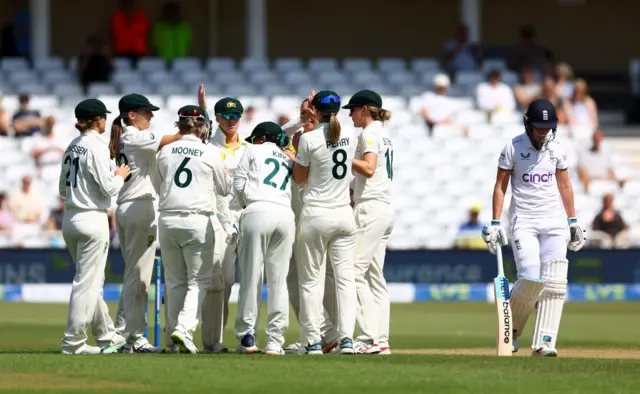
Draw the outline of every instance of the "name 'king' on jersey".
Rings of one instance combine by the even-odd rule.
[[[552,140],[539,151],[535,149],[527,135],[523,134],[515,137],[507,143],[500,155],[498,167],[505,170],[511,170],[512,197],[509,209],[510,218],[539,218],[556,217],[563,214],[563,206],[557,186],[556,170],[568,170],[567,154],[560,143]]]

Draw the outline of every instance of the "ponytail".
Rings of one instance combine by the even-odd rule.
[[[336,113],[332,113],[330,114],[328,134],[329,134],[329,140],[334,144],[339,142],[341,133],[341,126]]]
[[[381,108],[374,107],[370,106],[366,106],[366,108],[374,121],[379,121],[383,123],[391,119],[391,111]]]
[[[99,117],[95,117],[97,118],[89,119],[80,119],[76,121],[75,128],[78,130],[82,133],[83,133],[94,128],[99,119]]]
[[[123,126],[124,123],[122,115],[118,115],[114,120],[112,124],[110,137],[109,148],[111,159],[116,159],[120,153],[120,142],[124,127]]]

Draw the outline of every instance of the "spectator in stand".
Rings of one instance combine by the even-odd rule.
[[[460,226],[458,232],[455,242],[455,247],[459,249],[487,249],[487,244],[482,240],[481,231],[484,225],[480,222],[479,217],[481,210],[480,206],[474,204],[469,210],[469,217],[468,221]]]
[[[63,238],[62,233],[62,223],[65,210],[63,198],[59,198],[59,204],[58,208],[52,210],[48,219],[44,227],[45,234],[48,238],[50,247],[59,248],[64,248],[66,245]]]
[[[575,79],[573,94],[567,103],[566,108],[568,121],[571,126],[586,126],[594,129],[598,127],[598,120],[597,105],[591,96],[589,95],[587,82],[583,79]]]
[[[286,115],[284,114],[280,114],[278,117],[278,123],[281,127],[290,122],[290,118]]]
[[[479,45],[469,41],[469,28],[465,25],[460,25],[455,32],[454,37],[448,40],[443,44],[441,61],[443,69],[447,70],[447,72],[453,75],[458,71],[465,70],[477,70],[482,62],[482,52]]]
[[[19,109],[13,116],[13,126],[16,138],[29,137],[40,133],[45,120],[41,115],[40,111],[29,109],[30,96],[26,94],[19,94]]]
[[[32,224],[40,222],[45,212],[45,207],[44,200],[41,194],[33,190],[32,185],[32,178],[28,175],[23,177],[22,182],[22,187],[10,193],[8,198],[9,208],[16,222]]]
[[[578,174],[585,191],[588,192],[591,181],[596,180],[605,180],[616,181],[616,176],[612,159],[609,150],[603,147],[602,144],[604,137],[604,133],[600,130],[596,130],[592,136],[592,146],[588,149],[584,150],[578,154]],[[623,185],[624,181],[619,184]]]
[[[541,92],[538,98],[545,99],[551,102],[555,106],[556,110],[556,114],[558,118],[558,124],[567,124],[568,122],[565,107],[565,103],[563,99],[557,95],[556,84],[555,80],[551,77],[548,76],[543,79],[541,86]]]
[[[9,134],[9,113],[3,108],[2,103],[4,96],[2,92],[0,92],[0,136],[8,136]]]
[[[86,94],[90,84],[96,82],[108,82],[114,69],[112,57],[106,44],[99,36],[92,36],[87,39],[84,52],[79,58],[79,65],[78,70],[81,82]]]
[[[509,68],[515,71],[520,72],[526,66],[530,66],[544,74],[551,73],[554,67],[550,61],[553,56],[549,51],[542,47],[537,45],[535,41],[536,35],[536,30],[532,25],[521,26],[520,33],[520,42],[516,45],[511,54],[508,61]]]
[[[494,113],[516,111],[516,103],[513,91],[509,86],[501,82],[501,72],[498,70],[494,70],[489,73],[488,82],[480,83],[476,89],[476,98],[478,108],[488,113],[489,120]]]
[[[424,93],[421,98],[421,106],[420,113],[428,127],[431,136],[434,125],[452,123],[454,107],[452,100],[446,95],[451,84],[449,77],[445,74],[437,74],[433,80],[433,91]]]
[[[568,99],[573,95],[574,89],[573,75],[573,71],[570,65],[562,62],[557,64],[555,68],[556,86],[556,92],[559,97],[563,99]]]
[[[46,179],[58,179],[62,157],[67,146],[67,142],[57,138],[54,132],[55,119],[51,117],[44,120],[44,136],[40,138],[36,142],[32,151],[32,155],[40,172],[40,177]]]
[[[114,14],[111,21],[113,40],[113,55],[117,57],[129,57],[135,67],[140,57],[147,55],[148,51],[149,18],[145,12],[136,8],[133,0],[120,0],[120,7]]]
[[[180,5],[175,1],[172,1],[163,3],[161,17],[154,27],[154,43],[157,54],[168,62],[189,56],[189,52],[192,41],[192,30],[188,22],[184,21],[182,17]]]
[[[613,206],[614,196],[611,194],[606,194],[603,198],[603,204],[602,209],[595,217],[592,223],[592,235],[596,245],[602,248],[624,248],[628,247],[628,227],[620,214]]]
[[[516,99],[520,108],[525,111],[531,102],[541,95],[541,85],[535,81],[535,76],[533,68],[526,66],[520,71],[522,83],[518,84],[514,87],[514,91]]]

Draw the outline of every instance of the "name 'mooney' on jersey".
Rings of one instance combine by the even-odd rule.
[[[230,178],[226,173],[222,160],[218,151],[210,145],[205,145],[198,137],[191,135],[183,135],[180,140],[164,147],[158,156],[156,168],[153,178],[154,185],[159,195],[159,212],[197,212],[212,213],[217,212],[216,205],[216,193],[222,196],[230,194],[231,184]]]
[[[359,134],[355,155],[355,159],[363,159],[365,153],[375,153],[377,156],[377,164],[374,174],[370,179],[364,176],[356,173],[355,177],[354,192],[354,201],[356,204],[361,201],[372,200],[382,201],[387,203],[391,203],[391,184],[393,177],[393,146],[388,132],[384,127],[382,123],[378,121],[374,121]]]
[[[235,190],[240,192],[243,196],[244,201],[247,207],[252,203],[264,201],[291,207],[291,189],[290,185],[292,172],[292,162],[275,143],[267,142],[259,145],[252,145],[247,148],[235,171],[233,181]]]
[[[322,123],[314,130],[303,134],[300,138],[296,160],[298,164],[309,168],[307,187],[303,195],[303,207],[339,208],[350,205],[350,194],[349,190],[350,182],[349,172],[350,173],[356,145],[356,138],[352,129],[343,127],[338,143],[333,143],[329,140],[328,123]]]
[[[539,218],[556,217],[563,213],[563,207],[557,186],[556,169],[564,170],[568,169],[567,154],[559,142],[551,141],[539,151],[534,148],[527,134],[517,136],[507,143],[500,155],[498,167],[507,170],[511,170],[512,197],[509,209],[510,218]]]
[[[150,179],[150,175],[156,164],[156,156],[161,140],[162,139],[151,132],[145,131],[140,131],[134,127],[128,126],[124,129],[120,142],[120,150],[118,156],[115,158],[118,165],[129,165],[131,172],[125,181],[124,185],[118,196],[117,203],[120,204],[126,201],[141,199],[155,199],[155,194]]]

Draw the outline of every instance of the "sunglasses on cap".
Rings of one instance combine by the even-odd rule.
[[[184,117],[198,117],[203,116],[201,112],[198,109],[194,108],[192,109],[186,109],[180,112],[179,115],[179,116]]]
[[[325,104],[330,104],[332,100],[336,103],[340,103],[340,99],[338,96],[334,95],[330,95],[323,97],[320,101],[320,103]]]
[[[232,113],[228,114],[216,114],[222,117],[224,119],[228,121],[229,120],[236,120],[240,119],[241,115],[242,114],[235,113]]]

